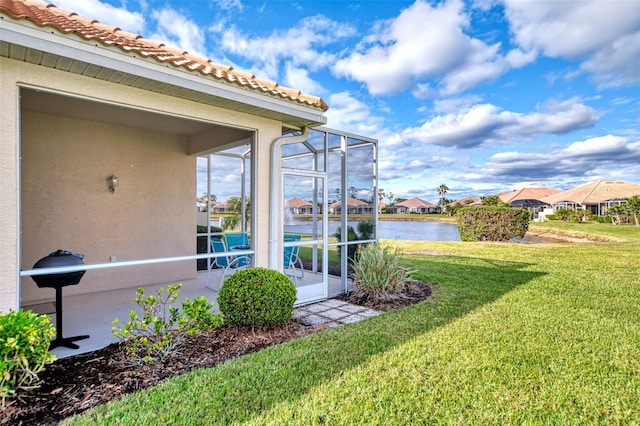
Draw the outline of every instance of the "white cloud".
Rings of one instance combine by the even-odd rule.
[[[326,91],[324,89],[318,82],[310,78],[307,70],[303,68],[297,68],[291,64],[287,64],[285,72],[285,84],[290,87],[296,88],[296,89],[308,94],[318,95]]]
[[[567,155],[573,156],[578,155],[578,156],[607,155],[613,152],[620,152],[620,150],[624,150],[629,141],[625,138],[619,136],[607,135],[606,136],[590,138],[584,141],[574,142],[562,150]]]
[[[503,143],[529,139],[541,133],[562,134],[575,130],[592,126],[598,120],[599,112],[581,103],[577,99],[573,98],[562,102],[550,101],[541,105],[537,111],[529,113],[520,113],[502,110],[491,104],[477,104],[456,113],[452,112],[434,117],[417,128],[406,128],[402,134],[407,140],[445,146],[452,146],[460,148],[469,148],[492,143]]]
[[[122,30],[138,34],[142,34],[145,29],[145,20],[143,15],[139,13],[129,11],[124,8],[118,8],[98,0],[85,0],[81,1],[75,0],[55,0],[54,3],[59,8],[75,12],[81,16],[97,19],[103,23],[121,28]]]
[[[333,21],[322,15],[317,15],[303,19],[287,30],[278,30],[265,37],[250,37],[234,26],[218,27],[221,32],[221,49],[229,53],[241,56],[253,62],[252,69],[260,68],[267,73],[267,78],[277,80],[279,75],[279,67],[282,62],[287,61],[296,66],[304,65],[311,70],[319,69],[333,62],[335,58],[334,54],[317,50],[319,48],[336,42],[355,33],[355,28],[349,25]]]
[[[607,87],[611,87],[629,85],[640,83],[640,31],[617,40],[607,49],[603,49],[597,52],[582,64],[582,69],[593,73],[597,82],[602,86]]]
[[[520,49],[513,49],[506,55],[505,59],[510,66],[514,68],[519,68],[524,66],[534,61],[538,54],[534,51],[525,52]]]
[[[637,175],[637,169],[640,162],[640,141],[633,141],[625,137],[610,135],[605,135],[574,142],[566,147],[559,147],[540,153],[503,152],[495,154],[489,158],[478,176],[478,180],[486,180],[490,177],[499,181],[514,179],[533,179],[544,180],[553,179],[558,180],[563,177],[587,176],[591,177],[596,176],[615,177],[616,174],[630,176]]]
[[[474,104],[478,103],[482,99],[476,95],[467,95],[462,97],[453,97],[447,98],[437,99],[433,101],[433,110],[436,112],[443,112],[447,113],[462,110],[468,109]]]
[[[337,129],[371,137],[381,136],[384,132],[380,126],[383,120],[379,117],[373,116],[369,105],[357,99],[350,92],[340,92],[329,95],[328,103],[331,107],[325,114],[327,117],[327,126]]]
[[[594,73],[596,80],[605,85],[615,85],[640,83],[640,71],[638,71],[638,53],[640,49],[640,17],[638,1],[632,0],[603,1],[599,0],[547,1],[534,1],[504,0],[506,14],[516,41],[524,52],[541,51],[545,56],[572,59],[584,60],[583,69]]]
[[[469,19],[464,13],[464,3],[459,0],[450,0],[433,6],[422,0],[417,0],[413,5],[402,11],[397,18],[380,22],[374,26],[372,33],[362,41],[357,51],[337,61],[333,70],[336,75],[343,76],[365,83],[370,93],[374,95],[390,95],[410,88],[423,87],[413,91],[417,94],[428,92],[424,79],[436,80],[443,95],[455,94],[478,84],[494,80],[506,71],[507,63],[498,53],[500,44],[488,45],[480,40],[466,35],[463,30],[469,26]]]
[[[195,55],[206,57],[206,50],[204,45],[205,37],[203,33],[197,24],[175,10],[170,8],[163,8],[165,9],[154,10],[152,14],[153,18],[157,20],[156,31],[150,38],[159,40],[178,49],[183,50]]]
[[[241,0],[213,0],[214,7],[227,11],[240,11],[240,12],[244,10],[244,6]]]

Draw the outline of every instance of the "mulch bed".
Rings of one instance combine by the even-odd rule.
[[[65,418],[122,396],[157,384],[169,378],[203,367],[211,367],[231,359],[320,331],[325,326],[307,326],[293,319],[283,326],[266,330],[246,330],[229,327],[223,327],[210,332],[203,332],[187,339],[177,352],[171,354],[163,360],[150,365],[132,365],[122,343],[115,343],[97,351],[61,359],[49,364],[41,374],[42,384],[37,390],[19,392],[15,398],[8,399],[5,409],[0,408],[0,425],[53,425]],[[410,305],[426,299],[431,295],[431,285],[419,282],[409,282],[403,292],[385,298],[367,299],[349,294],[342,296],[343,300],[383,311]]]

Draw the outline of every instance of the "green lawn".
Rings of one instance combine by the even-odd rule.
[[[200,370],[98,408],[78,418],[68,419],[65,424],[330,424],[640,424],[640,227],[590,224],[571,224],[563,231],[603,236],[615,242],[538,244],[403,242],[400,246],[407,266],[418,271],[415,276],[434,285],[433,298],[413,307],[392,311],[359,323],[333,329],[228,362],[214,369]]]

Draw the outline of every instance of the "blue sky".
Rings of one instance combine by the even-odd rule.
[[[386,191],[405,198],[417,196],[436,203],[439,197],[435,188],[444,183],[449,187],[448,198],[455,199],[470,195],[483,196],[530,186],[544,186],[565,189],[606,177],[640,183],[640,0],[524,1],[520,0],[372,1],[52,0],[59,7],[165,43],[323,98],[329,105],[327,126],[379,139],[379,185]]]

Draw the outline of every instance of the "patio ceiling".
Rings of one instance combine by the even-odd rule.
[[[231,145],[251,138],[253,133],[251,130],[228,127],[202,121],[144,110],[127,107],[39,90],[31,89],[21,89],[21,105],[24,110],[54,115],[75,118],[90,121],[184,136],[188,138],[198,135],[215,134],[215,141],[216,147]],[[205,144],[191,150],[190,154],[195,154],[214,147]]]

